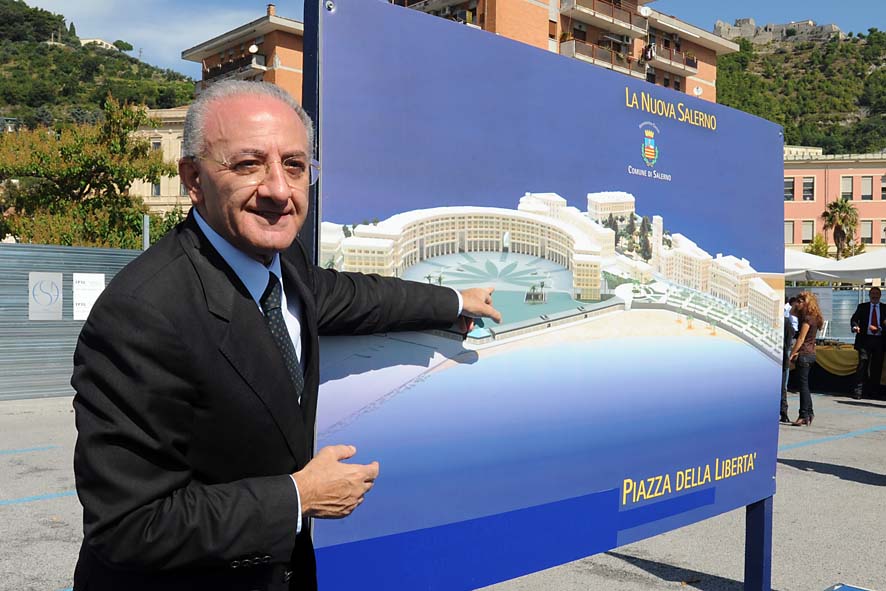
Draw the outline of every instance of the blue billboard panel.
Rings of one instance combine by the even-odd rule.
[[[317,445],[356,444],[359,461],[379,460],[381,476],[361,507],[345,520],[314,522],[320,582],[327,589],[353,589],[371,580],[377,589],[470,589],[526,574],[674,529],[773,495],[777,436],[777,385],[780,381],[782,289],[771,275],[783,272],[780,206],[782,130],[767,121],[552,53],[380,1],[339,0],[321,11],[321,96],[319,129],[322,162],[320,264],[348,271],[372,272],[453,287],[493,286],[503,324],[481,323],[464,340],[447,333],[404,333],[323,340]]]

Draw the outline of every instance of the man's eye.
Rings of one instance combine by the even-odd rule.
[[[244,175],[253,174],[259,171],[263,166],[263,164],[256,160],[245,160],[243,161],[235,162],[230,166],[231,170],[238,174]]]
[[[304,161],[294,158],[288,158],[282,161],[283,168],[286,173],[291,175],[296,176],[303,174],[306,169],[306,164]]]

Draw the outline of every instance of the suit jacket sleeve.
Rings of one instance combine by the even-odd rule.
[[[870,311],[866,304],[863,303],[858,305],[850,320],[851,327],[858,327],[866,331],[867,323]]]
[[[270,556],[274,562],[288,562],[295,542],[296,521],[299,508],[289,475],[248,478],[223,484],[205,484],[187,461],[190,433],[199,389],[193,382],[195,356],[187,350],[176,328],[162,312],[130,294],[105,293],[85,324],[75,353],[72,383],[77,393],[74,402],[78,432],[74,463],[78,494],[84,509],[84,535],[91,549],[105,562],[121,568],[159,570],[199,566],[225,566],[233,559]]]
[[[448,328],[458,319],[458,297],[453,289],[394,278],[342,272],[312,266],[312,286],[317,300],[319,333],[328,335],[341,334],[368,334],[378,332]]]

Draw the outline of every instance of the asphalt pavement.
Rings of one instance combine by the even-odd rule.
[[[774,511],[772,588],[781,591],[823,591],[840,582],[878,591],[886,591],[886,402],[827,395],[814,395],[815,421],[811,427],[781,426]],[[73,570],[82,535],[81,510],[74,492],[72,462],[75,431],[70,398],[0,401],[0,590],[60,591],[71,587]],[[708,591],[735,591],[743,589],[745,512],[743,508],[690,526],[598,555],[486,588],[497,591],[623,591],[689,589]],[[790,397],[791,415],[796,416],[797,396]]]

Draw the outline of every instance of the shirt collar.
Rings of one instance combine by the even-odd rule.
[[[254,300],[258,305],[268,283],[268,271],[273,272],[278,278],[282,277],[279,253],[275,253],[271,263],[267,266],[247,255],[232,245],[214,230],[209,225],[202,217],[196,208],[192,208],[197,224],[209,241],[211,245],[215,248],[245,286]]]

